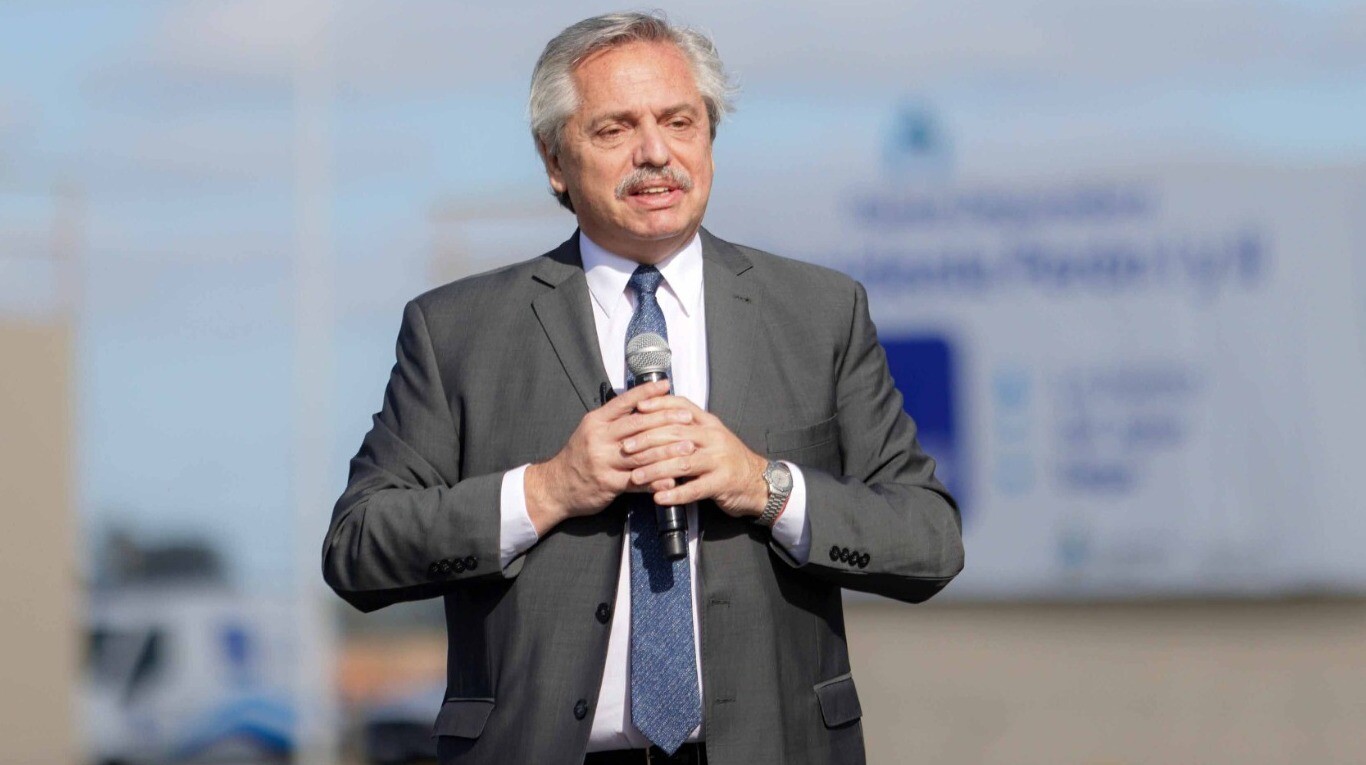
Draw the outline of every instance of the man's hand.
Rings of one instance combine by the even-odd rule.
[[[762,476],[768,461],[751,450],[716,417],[685,398],[674,396],[657,396],[640,401],[638,409],[642,416],[687,412],[690,420],[641,432],[625,439],[620,448],[640,466],[630,473],[631,484],[653,490],[655,503],[662,506],[681,505],[710,498],[727,514],[737,517],[761,515],[768,496],[768,488]],[[680,484],[679,478],[691,479]]]
[[[646,464],[623,450],[623,441],[648,434],[653,443],[679,442],[672,445],[676,454],[691,453],[692,445],[679,438],[668,439],[663,434],[693,423],[695,412],[679,407],[639,408],[668,394],[669,382],[661,381],[635,387],[585,415],[563,448],[547,462],[528,466],[524,479],[528,514],[539,536],[567,518],[597,514],[623,492],[647,490],[631,482],[632,470]],[[670,454],[667,445],[660,454]]]

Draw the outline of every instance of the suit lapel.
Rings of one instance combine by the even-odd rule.
[[[732,244],[718,239],[702,228],[704,267],[705,308],[709,377],[708,409],[723,421],[734,432],[740,432],[739,423],[743,416],[745,400],[753,370],[760,320],[754,284],[744,276],[753,264]]]
[[[708,409],[735,430],[742,416],[752,371],[759,326],[756,292],[744,276],[753,265],[734,245],[719,239],[702,228],[704,289],[709,378]],[[599,407],[599,385],[608,379],[598,347],[589,291],[583,271],[577,232],[555,250],[542,257],[533,278],[548,288],[532,301],[533,310],[586,411]]]
[[[533,278],[549,288],[533,300],[533,309],[565,372],[586,409],[593,410],[599,406],[599,388],[601,383],[610,379],[604,369],[591,310],[590,297],[579,251],[579,236],[577,230],[574,235],[555,250],[542,257]]]

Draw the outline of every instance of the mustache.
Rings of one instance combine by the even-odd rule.
[[[615,190],[617,199],[624,199],[632,190],[650,185],[653,182],[665,181],[675,186],[686,192],[692,190],[693,182],[690,176],[684,171],[671,166],[662,167],[641,167],[637,168],[621,180]]]

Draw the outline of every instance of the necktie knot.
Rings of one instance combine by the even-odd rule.
[[[645,295],[653,296],[662,282],[664,276],[654,265],[640,265],[633,273],[627,284],[636,292],[638,297]]]

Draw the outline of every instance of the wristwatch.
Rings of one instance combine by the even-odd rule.
[[[783,509],[791,493],[793,485],[792,473],[785,463],[774,461],[769,461],[762,475],[764,480],[768,487],[768,498],[762,513],[755,521],[766,528],[772,528]]]

